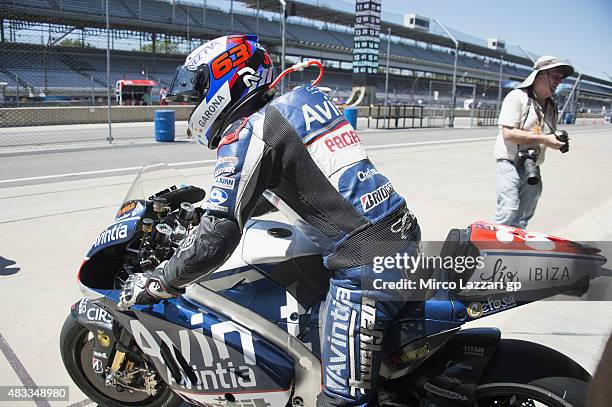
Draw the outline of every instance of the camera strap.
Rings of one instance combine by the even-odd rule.
[[[524,127],[532,105],[532,99],[530,93],[526,91],[528,99],[526,107],[523,111],[522,118],[520,124],[519,129],[524,130]],[[520,151],[520,144],[517,144],[517,151]],[[538,119],[540,118],[538,114]],[[537,110],[536,113],[537,115]]]
[[[540,133],[541,132],[542,132],[546,117],[546,111],[548,107],[548,99],[546,99],[544,108],[544,112],[538,102],[534,103],[534,109],[536,113],[538,119],[537,121]],[[531,102],[531,97],[530,100]]]
[[[528,99],[526,108],[523,112],[523,116],[519,128],[523,130],[532,105],[533,105],[535,112],[537,116],[537,121],[538,131],[541,132],[545,124],[548,126],[549,130],[553,132],[556,130],[556,126],[548,121],[546,115],[547,112],[550,106],[556,111],[555,103],[548,99],[547,97],[544,108],[543,110],[537,101],[534,103],[533,98],[530,92],[526,91]],[[520,150],[520,144],[517,144],[517,150]],[[552,121],[556,123],[556,119]]]
[[[522,130],[524,130],[524,128],[527,118],[529,115],[530,109],[532,105],[532,99],[528,94],[528,99],[526,107],[523,111],[522,117],[519,128]]]

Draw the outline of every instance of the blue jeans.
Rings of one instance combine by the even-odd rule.
[[[496,169],[496,187],[497,199],[496,212],[493,219],[494,223],[522,228],[526,228],[528,222],[533,216],[542,191],[542,181],[540,175],[540,182],[534,185],[528,185],[523,168],[517,170],[513,163],[503,160],[497,162]]]

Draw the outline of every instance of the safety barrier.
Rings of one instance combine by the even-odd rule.
[[[94,107],[39,107],[17,108],[0,108],[0,128],[7,127],[40,126],[80,124],[108,123],[108,108],[104,105]],[[159,106],[112,106],[111,111],[112,123],[139,122],[153,122],[155,110],[159,109]],[[165,107],[176,111],[176,120],[187,120],[194,106],[181,106],[173,105]]]
[[[482,108],[476,110],[477,116],[476,126],[493,126],[497,125],[498,113],[496,109],[492,108]]]
[[[399,129],[433,127],[443,127],[445,123],[445,112],[419,105],[400,105],[386,106],[379,105],[377,106],[370,106],[368,110],[368,120],[367,125],[369,129],[373,125],[375,129],[383,128],[392,128]],[[441,117],[438,113],[442,113]]]

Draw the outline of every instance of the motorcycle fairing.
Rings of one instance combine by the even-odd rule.
[[[450,280],[457,284],[457,288],[449,291],[451,299],[457,299],[456,308],[457,315],[464,315],[463,320],[477,319],[521,305],[560,294],[579,296],[587,291],[591,280],[607,259],[596,249],[555,236],[482,221],[472,223],[467,229],[453,229],[449,234],[440,255],[482,257],[483,267],[474,267],[464,272],[448,271]],[[471,289],[469,285],[483,283],[503,283],[504,288]]]
[[[127,218],[123,218],[107,226],[93,243],[86,257],[91,258],[96,254],[108,247],[127,242],[132,239],[137,229],[136,227],[144,212],[143,210],[139,215]]]
[[[486,368],[496,351],[501,335],[500,331],[496,328],[473,328],[454,333],[445,344],[432,353],[426,364],[422,364],[415,371],[411,373],[408,380],[416,384],[422,393],[422,397],[441,407],[474,406],[476,402],[475,398],[476,388]]]
[[[290,389],[294,374],[293,364],[287,357],[263,337],[241,325],[205,307],[192,303],[183,296],[177,299],[167,300],[153,307],[146,307],[126,313],[118,313],[117,317],[123,326],[128,328],[140,348],[154,365],[163,380],[176,391],[196,400],[201,394],[216,395],[248,393],[255,390],[259,392],[284,393]]]
[[[424,302],[411,302],[406,304],[399,314],[397,320],[387,329],[385,343],[385,348],[390,351],[394,351],[402,348],[418,339],[428,336],[436,335],[441,332],[449,331],[460,326],[462,323],[453,320],[453,309],[451,301],[442,301],[439,296]]]
[[[177,392],[189,403],[197,406],[208,407],[221,407],[234,406],[257,407],[282,407],[286,406],[291,395],[291,390],[283,392],[276,391],[272,392],[261,392],[257,391],[252,393],[231,393],[231,399],[227,399],[225,394],[221,395],[203,394],[201,393],[195,394],[179,391]]]
[[[113,324],[114,318],[112,314],[90,300],[83,298],[71,306],[71,316],[81,325],[86,327],[93,334],[94,340],[92,363],[92,368],[98,373],[104,372],[111,364],[113,353],[117,339],[113,331]]]
[[[415,369],[429,357],[433,355],[438,350],[456,333],[458,328],[447,331],[426,337],[421,337],[413,341],[386,355],[381,363],[380,375],[385,378],[392,379],[404,376],[409,372]]]
[[[255,312],[283,329],[289,334],[311,344],[313,351],[319,356],[319,325],[317,312],[313,313],[313,309],[321,303],[314,303],[310,310],[306,310],[287,288],[280,285],[258,269],[258,265],[241,267],[234,270],[228,270],[212,273],[213,277],[202,281],[198,285],[212,290],[231,301]],[[292,275],[289,269],[285,274]],[[270,268],[276,268],[272,264]],[[311,334],[312,330],[317,334]],[[315,315],[315,320],[311,317]]]
[[[252,310],[272,321],[277,322],[282,321],[289,322],[285,313],[281,308],[291,305],[292,311],[302,315],[308,310],[325,299],[329,284],[331,272],[322,266],[322,259],[320,255],[293,258],[276,264],[257,264],[237,269],[213,273],[210,278],[203,280],[200,285],[213,290],[227,298]],[[296,318],[292,318],[291,322],[298,322]]]
[[[259,337],[265,338],[267,342],[283,352],[293,363],[295,376],[292,397],[301,399],[305,406],[315,405],[317,395],[320,391],[322,386],[320,361],[309,348],[309,347],[277,325],[259,315],[255,312],[231,301],[222,296],[199,285],[193,285],[187,288],[184,297],[206,309],[210,309],[218,314],[226,316],[231,320],[248,328]],[[272,407],[282,407],[286,404],[278,404]]]
[[[225,277],[228,281],[229,285],[228,289],[214,290],[219,294],[229,299],[234,302],[254,311],[265,318],[275,323],[284,322],[298,322],[297,315],[293,320],[293,313],[300,315],[306,312],[295,299],[283,288],[254,268],[249,268],[235,275],[235,278],[229,277]],[[209,281],[201,283],[201,285],[208,288],[213,285]]]
[[[146,209],[146,202],[141,200],[129,200],[124,202],[118,211],[115,217],[115,221],[119,221],[128,218],[136,217],[142,214]]]

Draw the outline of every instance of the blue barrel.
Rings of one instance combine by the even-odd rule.
[[[564,123],[567,124],[572,124],[573,122],[573,115],[571,113],[567,112],[564,115]]]
[[[348,107],[344,109],[344,115],[347,121],[351,124],[354,129],[357,129],[358,108],[352,107]]]
[[[158,142],[173,142],[175,138],[175,110],[157,110],[154,112],[155,134],[155,140]]]

